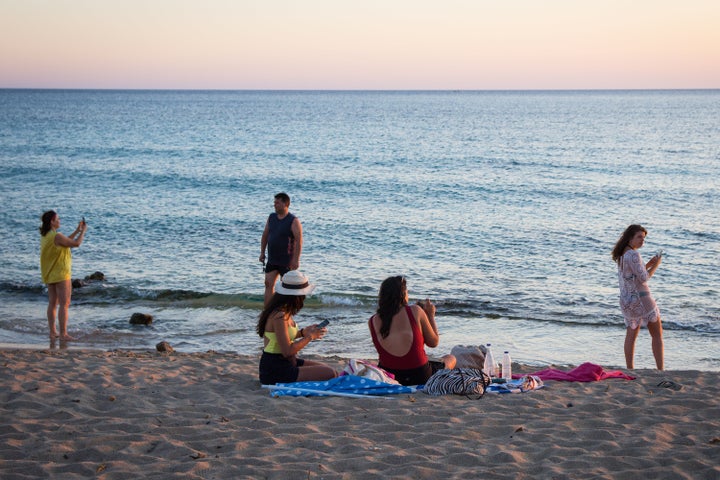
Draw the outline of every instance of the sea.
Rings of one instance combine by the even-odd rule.
[[[720,371],[720,90],[506,91],[202,91],[0,90],[0,229],[0,344],[11,347],[155,350],[156,344],[165,340],[178,352],[227,352],[259,356],[262,343],[255,330],[264,292],[259,240],[277,192],[291,195],[290,211],[302,221],[304,240],[300,269],[318,286],[296,318],[300,327],[329,319],[327,335],[302,351],[308,356],[377,359],[366,323],[375,310],[380,283],[388,276],[405,275],[412,301],[428,298],[436,304],[441,344],[427,353],[442,356],[457,345],[491,344],[496,357],[508,350],[514,361],[537,367],[595,363],[608,367],[624,367],[624,325],[618,302],[617,270],[610,251],[627,225],[640,222],[649,231],[641,254],[645,262],[661,248],[666,255],[649,284],[663,316],[666,370]],[[60,213],[62,233],[70,234],[84,216],[89,226],[83,245],[73,251],[73,279],[81,279],[101,271],[105,280],[89,282],[73,290],[68,329],[75,341],[59,344],[48,339],[47,292],[39,272],[39,216],[51,208]],[[642,330],[636,344],[635,368],[655,368],[648,331]],[[132,313],[152,314],[151,325],[131,325]]]

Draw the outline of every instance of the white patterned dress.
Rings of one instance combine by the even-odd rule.
[[[625,325],[633,329],[655,322],[660,318],[660,313],[655,300],[652,296],[647,283],[649,276],[638,250],[628,249],[620,258],[618,262],[618,275],[620,291],[620,305],[625,321]]]

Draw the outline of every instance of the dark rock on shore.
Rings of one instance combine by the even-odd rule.
[[[136,325],[147,325],[151,324],[153,320],[153,316],[148,314],[140,313],[133,313],[130,319],[130,323]]]
[[[174,352],[174,350],[172,346],[166,341],[159,342],[156,346],[157,351],[162,352],[166,352],[170,353]]]
[[[72,288],[79,288],[91,283],[105,280],[105,275],[101,272],[97,271],[92,274],[87,276],[83,279],[72,279]]]

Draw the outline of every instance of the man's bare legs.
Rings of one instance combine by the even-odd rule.
[[[278,270],[274,270],[265,273],[265,279],[264,302],[264,306],[267,306],[269,304],[270,300],[274,294],[274,287],[280,274]]]

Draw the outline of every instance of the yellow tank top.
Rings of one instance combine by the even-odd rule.
[[[265,332],[265,336],[269,340],[267,345],[264,349],[265,352],[273,354],[281,354],[282,352],[277,342],[277,338],[275,332]],[[291,342],[296,338],[298,329],[296,325],[288,326],[288,335]]]
[[[57,232],[52,230],[40,238],[40,261],[42,281],[47,284],[57,283],[71,278],[71,270],[72,262],[71,249],[68,247],[57,246],[54,242]]]

